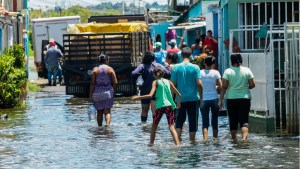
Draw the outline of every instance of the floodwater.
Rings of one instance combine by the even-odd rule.
[[[151,123],[151,119],[149,115],[147,124],[140,124],[140,106],[138,102],[132,103],[124,101],[118,102],[112,110],[112,121],[110,127],[97,127],[95,120],[89,121],[86,112],[88,104],[86,100],[64,95],[64,92],[38,92],[36,93],[29,93],[27,103],[27,109],[22,111],[11,110],[7,110],[0,112],[9,114],[9,119],[5,121],[0,121],[0,168],[105,168],[202,168],[299,168],[299,136],[279,137],[274,136],[270,137],[260,134],[250,133],[249,141],[245,142],[232,142],[229,138],[227,117],[220,117],[219,127],[220,133],[219,141],[212,140],[205,144],[202,141],[201,131],[197,132],[197,144],[190,144],[188,140],[188,132],[184,131],[182,144],[178,147],[173,144],[165,116],[161,121],[156,138],[155,145],[152,147],[147,146]],[[198,127],[201,128],[201,122]]]

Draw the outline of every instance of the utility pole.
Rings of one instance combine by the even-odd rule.
[[[122,0],[122,14],[125,15],[125,10],[124,7],[125,9],[125,4],[124,0]]]
[[[140,1],[142,0],[138,0],[138,14],[142,13],[140,11]]]
[[[133,6],[134,10],[133,8],[133,14],[137,13],[136,12],[135,7],[135,0],[133,0]]]

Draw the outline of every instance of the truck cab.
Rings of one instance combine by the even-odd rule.
[[[53,38],[58,46],[62,46],[63,40],[63,34],[67,33],[67,28],[69,24],[75,24],[80,23],[80,17],[78,16],[68,16],[64,17],[57,17],[45,18],[33,19],[31,20],[32,24],[32,34],[34,55],[34,59],[38,74],[38,77],[45,77],[46,79],[47,73],[47,69],[45,68],[44,59],[43,49],[48,43],[50,38]]]

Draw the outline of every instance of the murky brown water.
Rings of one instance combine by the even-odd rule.
[[[148,124],[144,125],[140,125],[140,104],[122,103],[116,105],[112,112],[112,122],[110,127],[102,128],[97,127],[96,121],[88,121],[86,110],[88,104],[86,100],[66,96],[61,92],[52,93],[50,92],[40,92],[36,93],[30,93],[27,102],[28,109],[21,111],[16,111],[8,110],[4,111],[11,117],[6,121],[0,121],[0,168],[261,168],[299,168],[299,137],[269,137],[262,135],[251,133],[248,142],[242,142],[234,143],[230,141],[229,137],[227,117],[220,117],[220,137],[219,142],[211,142],[207,144],[201,143],[201,131],[197,132],[198,143],[192,146],[188,141],[188,133],[184,131],[182,144],[178,147],[174,146],[172,140],[165,117],[162,120],[156,138],[155,146],[148,148],[149,135],[151,123],[151,117],[148,118]]]

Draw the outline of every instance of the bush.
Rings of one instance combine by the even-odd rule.
[[[3,50],[5,51],[0,56],[0,107],[3,108],[10,108],[15,106],[19,104],[21,100],[20,99],[20,95],[25,90],[27,90],[22,87],[26,82],[27,81],[26,76],[26,71],[24,58],[25,58],[24,48],[22,45],[16,44],[14,45],[8,49]]]

